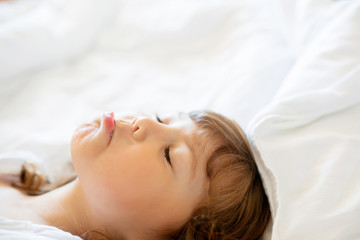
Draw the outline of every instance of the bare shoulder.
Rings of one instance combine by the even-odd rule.
[[[0,197],[1,195],[0,202],[0,206],[6,206],[15,204],[17,202],[22,199],[29,197],[29,195],[22,191],[12,186],[11,183],[9,183],[5,181],[0,180]],[[1,209],[0,211],[0,217],[1,215]]]
[[[7,199],[7,198],[12,196],[13,195],[24,195],[24,193],[23,193],[17,189],[11,186],[11,182],[10,184],[8,181],[1,179],[0,180],[0,195],[3,197],[1,198],[0,199],[0,206],[2,202],[2,200],[1,199]]]
[[[0,216],[13,219],[18,219],[20,218],[16,215],[19,214],[19,210],[20,202],[24,199],[30,196],[28,196],[28,195],[11,186],[11,184],[4,181],[0,180],[0,207],[1,205],[0,212]]]

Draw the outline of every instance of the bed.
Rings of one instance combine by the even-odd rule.
[[[179,0],[171,1],[121,0],[35,1],[15,0],[0,2],[0,144],[0,156],[25,153],[46,162],[49,158],[69,159],[69,143],[73,130],[82,122],[107,111],[122,112],[156,112],[160,113],[201,109],[211,109],[236,120],[245,130],[250,140],[271,206],[272,220],[263,236],[264,240],[297,239],[360,239],[360,30],[360,2],[355,0],[243,0]],[[33,227],[47,231],[47,227],[15,222],[16,228],[10,231],[0,231],[0,239],[11,239],[14,235],[26,239],[79,239],[56,229],[47,235],[38,230],[22,235],[21,229]]]

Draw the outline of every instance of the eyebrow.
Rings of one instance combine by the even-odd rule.
[[[191,155],[190,160],[190,179],[193,179],[195,176],[195,171],[197,166],[197,162],[195,158],[195,154],[194,154],[195,152],[193,146],[187,142],[188,143],[186,143],[190,150]],[[192,143],[194,142],[193,140]]]
[[[190,150],[191,157],[190,158],[190,179],[192,180],[195,176],[195,171],[197,166],[197,162],[195,158],[195,151],[193,146],[195,145],[195,138],[194,134],[191,134],[191,139],[190,141],[186,139],[185,144],[186,142],[186,144]],[[178,114],[178,118],[180,118],[180,119],[185,116],[186,116],[190,118],[192,122],[196,124],[196,123],[187,113],[183,112],[179,112]]]

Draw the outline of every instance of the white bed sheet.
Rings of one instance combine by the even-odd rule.
[[[81,240],[81,238],[73,235],[67,232],[65,232],[57,228],[49,226],[34,224],[30,221],[22,221],[9,219],[0,217],[0,235],[1,239],[6,240],[32,239],[41,240]]]
[[[360,224],[358,220],[360,213],[360,111],[360,31],[360,1],[339,1],[325,10],[327,13],[336,12],[328,23],[322,26],[298,58],[272,102],[253,119],[250,132],[256,157],[270,200],[274,221],[271,239],[313,240],[318,239],[360,239]]]
[[[162,112],[184,111],[207,108],[224,114],[235,119],[251,134],[252,126],[258,126],[256,121],[268,113],[269,107],[254,119],[261,109],[283,96],[279,89],[287,94],[297,93],[297,87],[291,92],[289,86],[291,75],[301,75],[297,60],[306,61],[307,48],[316,40],[317,33],[329,23],[339,10],[357,1],[301,1],[279,0],[270,2],[263,0],[242,1],[234,0],[220,0],[204,1],[200,0],[150,1],[145,0],[101,1],[87,1],[85,9],[83,0],[76,4],[72,1],[32,1],[31,6],[24,0],[18,0],[16,11],[7,3],[0,3],[0,104],[0,135],[0,150],[5,153],[20,149],[29,152],[44,160],[55,157],[69,159],[69,142],[73,130],[81,122],[107,111],[127,111]],[[282,218],[287,212],[278,213],[279,202],[286,201],[277,199],[278,184],[267,188],[271,200],[276,232],[269,231],[265,239],[280,239],[302,230],[283,227],[279,228],[279,224],[291,217]],[[271,165],[274,160],[266,158],[264,168],[272,169],[271,176],[281,183],[287,180],[280,175],[286,171],[280,167],[278,172],[274,172]],[[264,182],[271,182],[266,171],[262,171]],[[254,137],[255,144],[263,138],[262,133]],[[57,13],[47,22],[49,12]],[[300,77],[298,88],[302,86]],[[263,152],[270,150],[265,146]]]

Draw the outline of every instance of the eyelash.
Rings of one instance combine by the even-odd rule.
[[[155,116],[157,121],[160,123],[164,123],[157,114]]]
[[[166,159],[171,166],[172,166],[170,155],[170,147],[166,147],[164,151],[165,155],[164,153]]]
[[[164,155],[169,164],[172,166],[170,155],[170,147],[168,147],[170,146],[166,147],[164,151]],[[157,121],[160,123],[164,124],[164,123],[157,114],[155,116]]]

